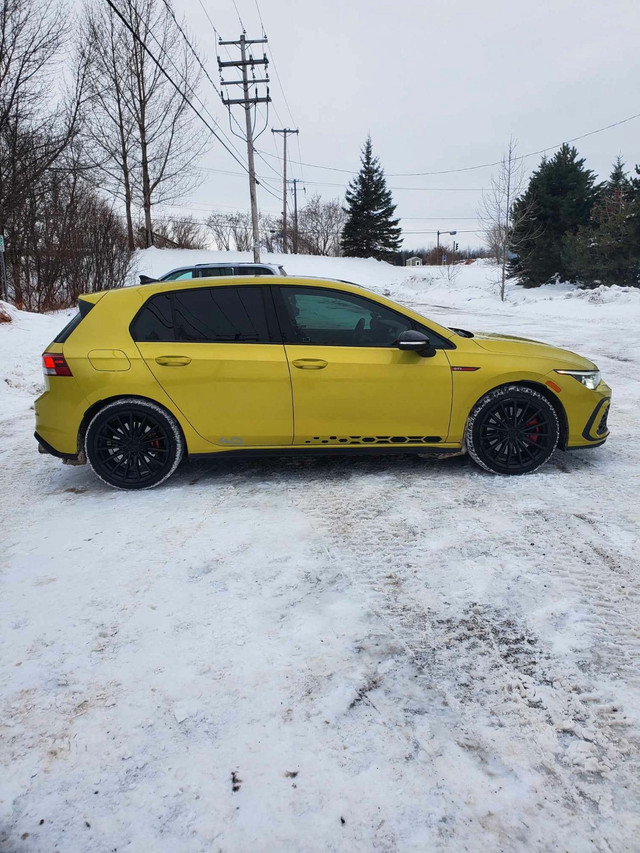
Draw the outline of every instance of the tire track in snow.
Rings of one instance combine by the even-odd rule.
[[[462,487],[452,505],[440,511],[436,498],[442,484],[437,474],[425,468],[425,478],[406,470],[377,477],[375,485],[356,479],[345,500],[344,483],[323,489],[323,505],[308,508],[317,514],[332,561],[339,564],[385,630],[400,643],[431,706],[436,695],[448,710],[444,726],[487,766],[501,742],[528,752],[527,759],[548,778],[548,787],[557,801],[552,810],[558,823],[570,825],[574,814],[615,820],[620,809],[626,812],[626,820],[637,824],[638,802],[633,802],[638,770],[638,728],[625,714],[614,682],[623,679],[625,692],[637,691],[640,681],[633,661],[638,652],[637,579],[601,543],[575,544],[589,539],[588,522],[572,516],[569,527],[541,511],[509,514],[517,533],[499,541],[504,564],[524,557],[530,542],[540,543],[554,559],[537,561],[537,581],[550,589],[546,606],[553,606],[556,589],[576,600],[571,618],[587,631],[590,646],[580,651],[569,650],[560,656],[538,635],[518,604],[518,585],[502,599],[478,601],[468,592],[460,598],[439,576],[434,587],[424,555],[435,552],[424,545],[446,533],[456,506],[482,504],[490,478],[462,471],[451,487]],[[460,532],[454,561],[474,552],[474,535],[490,550],[486,532],[477,525]],[[405,508],[414,500],[426,508],[423,523],[404,517],[398,506]],[[402,721],[398,708],[386,703],[392,729],[404,724],[411,739],[411,721]],[[620,600],[613,579],[622,573],[629,591]],[[605,832],[600,834],[594,849],[609,850]],[[631,798],[625,805],[613,794],[617,788]],[[486,730],[501,730],[497,740]]]

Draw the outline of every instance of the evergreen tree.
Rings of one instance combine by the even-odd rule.
[[[579,227],[577,233],[565,235],[563,251],[564,261],[572,276],[587,286],[594,287],[600,284],[638,285],[640,281],[640,186],[628,177],[619,156],[608,180],[602,188],[592,210],[589,225]]]
[[[518,276],[521,284],[527,287],[539,286],[557,275],[564,279],[569,278],[569,272],[565,265],[562,253],[564,234],[574,234],[581,225],[587,225],[598,191],[594,184],[595,174],[584,167],[585,159],[579,159],[576,148],[564,144],[551,160],[543,159],[538,169],[533,173],[526,191],[513,205],[511,244],[519,259],[511,265],[512,272]]]
[[[362,151],[360,172],[350,183],[346,193],[347,208],[345,208],[348,218],[342,233],[341,247],[344,255],[354,257],[372,257],[382,260],[391,260],[400,247],[401,241],[401,230],[398,224],[399,220],[393,217],[396,207],[393,203],[391,193],[387,188],[384,173],[377,157],[373,157],[371,138],[368,137]]]

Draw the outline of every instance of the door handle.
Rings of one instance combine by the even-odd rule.
[[[184,356],[165,355],[167,356],[158,356],[155,360],[157,364],[164,366],[178,367],[190,364],[191,358]]]
[[[328,366],[328,362],[322,359],[298,359],[293,361],[294,366],[299,369],[305,369],[316,370],[323,369]]]

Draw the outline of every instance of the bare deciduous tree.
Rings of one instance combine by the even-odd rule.
[[[91,47],[92,65],[91,90],[93,109],[89,125],[89,132],[99,154],[95,161],[109,183],[124,201],[130,245],[133,231],[133,205],[141,207],[144,222],[144,246],[153,245],[153,205],[176,200],[191,190],[197,180],[194,164],[206,146],[204,134],[196,125],[185,96],[192,99],[199,83],[199,72],[192,53],[180,33],[175,18],[167,5],[157,0],[128,0],[124,14],[128,27],[108,8],[86,6],[84,32]],[[145,43],[180,87],[178,92],[144,48]]]
[[[340,252],[340,238],[347,216],[339,200],[323,201],[320,195],[313,195],[301,210],[298,217],[298,244],[301,251],[314,255],[337,256]]]
[[[205,230],[202,223],[190,216],[179,218],[172,218],[162,221],[156,220],[154,227],[154,238],[155,244],[161,247],[165,245],[175,248],[198,249],[207,249],[207,240]]]
[[[511,209],[514,201],[523,189],[524,171],[523,160],[517,156],[517,141],[511,136],[506,152],[502,158],[497,175],[492,176],[490,189],[483,194],[479,213],[487,244],[494,254],[500,266],[500,299],[504,302],[507,264],[511,247],[510,235]]]
[[[75,134],[82,100],[86,66],[81,61],[77,66],[77,75],[68,97],[52,107],[52,72],[67,40],[66,9],[50,0],[0,0],[0,230],[4,229],[12,214],[20,204],[26,190],[52,166],[70,143]]]
[[[42,234],[41,207],[34,193],[45,191],[48,186],[69,173],[70,168],[78,179],[80,165],[75,157],[67,158],[67,153],[75,143],[84,102],[87,65],[85,48],[78,50],[72,78],[61,88],[53,83],[60,80],[60,58],[68,44],[67,9],[51,0],[0,0],[0,229],[7,237],[6,257],[8,278],[13,298],[20,302],[22,288],[30,289],[35,281],[43,285],[34,258],[25,254],[25,245],[33,251],[34,241],[29,239],[29,234]]]

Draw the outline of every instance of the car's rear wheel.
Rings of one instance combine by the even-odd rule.
[[[146,489],[159,485],[175,471],[184,454],[184,440],[180,429],[173,416],[157,404],[135,398],[124,398],[105,405],[93,418],[89,424],[85,438],[85,450],[87,458],[97,476],[109,485],[125,490]]]
[[[517,475],[528,474],[538,469],[550,458],[557,446],[560,432],[559,420],[555,409],[543,394],[528,386],[510,385],[488,393],[475,405],[469,416],[465,431],[465,441],[468,452],[475,462],[487,471],[500,474]]]

